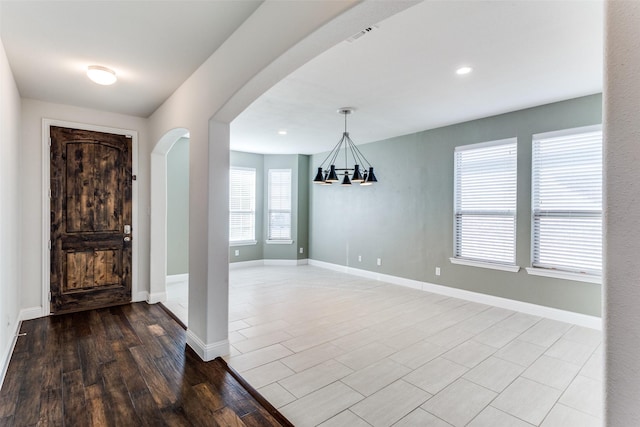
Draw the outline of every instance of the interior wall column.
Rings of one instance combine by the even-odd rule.
[[[189,157],[190,161],[189,196],[189,300],[187,343],[205,362],[229,353],[228,330],[228,212],[229,160],[229,124],[212,120],[207,124],[200,126],[197,130],[191,129]]]
[[[607,427],[623,427],[640,425],[640,327],[640,105],[640,1],[605,1],[605,72],[604,89],[605,221],[605,268],[604,313],[605,348],[605,403],[604,422]]]
[[[218,343],[227,342],[224,354],[228,354],[229,347],[228,343],[229,280],[229,190],[230,150],[230,124],[212,119],[209,123],[209,193],[208,202],[209,206],[208,261],[208,293],[207,304],[208,308],[207,319],[208,333],[207,338],[209,343]]]

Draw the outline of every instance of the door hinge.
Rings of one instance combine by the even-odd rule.
[[[48,242],[48,249],[51,250],[52,248],[52,243],[50,239]]]
[[[50,148],[52,144],[52,140],[49,136],[48,141],[48,145]]]
[[[48,294],[48,301],[51,302],[52,300],[52,294],[50,291]]]
[[[48,190],[48,196],[50,200],[52,197],[52,192],[50,187]]]

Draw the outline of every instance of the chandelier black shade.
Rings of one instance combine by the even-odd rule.
[[[373,171],[373,167],[366,159],[349,136],[347,129],[347,116],[353,112],[353,108],[343,108],[338,110],[338,113],[343,114],[345,118],[345,128],[341,138],[317,169],[317,173],[312,182],[324,185],[330,185],[341,181],[342,186],[351,186],[353,183],[368,186],[378,181]],[[342,160],[342,152],[344,156],[344,167],[336,167],[336,160]],[[342,181],[338,174],[343,176]],[[360,168],[364,168],[364,173]]]

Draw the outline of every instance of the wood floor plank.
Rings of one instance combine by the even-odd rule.
[[[164,420],[167,426],[176,427],[192,427],[193,425],[187,418],[181,405],[175,405],[171,407],[165,408],[161,411]]]
[[[21,387],[18,399],[18,403],[14,415],[14,425],[19,426],[30,426],[38,422],[40,411],[40,394],[43,370],[43,361],[42,357],[29,359],[34,363],[26,371],[21,374]]]
[[[74,371],[63,373],[63,387],[64,405],[63,412],[65,425],[90,425],[88,414],[86,410],[86,406],[83,381],[82,376],[82,371],[79,369]]]
[[[167,425],[165,420],[160,409],[158,407],[149,391],[148,390],[143,392],[131,395],[136,412],[141,420],[141,426],[156,427],[161,427]]]
[[[230,426],[239,427],[292,425],[258,395],[246,391],[247,385],[220,359],[205,363],[185,344],[186,332],[161,308],[141,303],[26,321],[21,328],[27,335],[19,337],[0,394],[0,426],[151,426]]]
[[[105,392],[109,404],[112,411],[115,426],[126,425],[139,425],[141,422],[136,412],[130,397],[129,391],[120,375],[118,362],[112,362],[105,364],[102,374]]]
[[[106,426],[113,425],[113,421],[109,421],[110,416],[107,414],[110,412],[106,406],[105,395],[102,382],[85,387],[85,400],[87,404],[87,409],[92,426]]]
[[[40,404],[40,411],[38,425],[43,427],[48,426],[59,426],[63,425],[63,412],[62,389],[61,387],[59,388],[51,388],[43,389],[40,396],[41,403]]]
[[[91,335],[95,342],[100,344],[95,347],[97,353],[99,362],[104,363],[114,360],[114,356],[110,346],[105,344],[108,342],[108,336],[103,322],[101,317],[110,315],[108,310],[104,309],[100,310],[93,310],[89,312],[89,323],[92,333]]]
[[[185,413],[190,421],[194,424],[200,426],[217,426],[214,415],[217,410],[222,409],[224,405],[218,393],[212,391],[206,382],[189,388],[183,400],[183,406]]]
[[[130,393],[138,393],[147,389],[147,384],[137,366],[128,348],[119,346],[118,343],[112,343],[113,346],[119,350],[114,351],[115,357],[115,362],[118,366],[120,375]]]
[[[61,339],[62,339],[61,348],[59,351],[61,352],[63,374],[81,369],[81,364],[78,352],[78,343],[75,334],[71,316],[65,318],[64,326]]]
[[[247,427],[244,423],[237,415],[234,411],[227,407],[222,408],[214,413],[214,419],[217,424],[221,427]]]
[[[140,346],[129,349],[143,377],[148,385],[151,394],[159,407],[163,408],[176,402],[177,397],[174,391],[169,385],[166,379],[159,370],[147,350],[146,346]]]
[[[13,357],[11,359],[2,388],[0,392],[0,418],[6,418],[12,416],[15,412],[16,407],[21,387],[21,380],[25,365],[27,361],[14,353]]]
[[[100,359],[98,355],[97,344],[95,340],[92,336],[84,336],[78,339],[78,353],[80,360],[83,377],[85,386],[93,385],[100,380],[102,364],[100,363]]]

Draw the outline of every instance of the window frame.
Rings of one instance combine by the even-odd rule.
[[[477,267],[487,268],[511,272],[517,272],[520,268],[517,264],[517,210],[518,160],[517,153],[518,143],[517,136],[503,139],[472,144],[468,144],[455,147],[454,154],[453,229],[453,257],[449,258],[451,263]],[[495,147],[501,145],[512,145],[515,150],[515,155],[513,161],[515,181],[513,184],[514,193],[514,208],[491,212],[492,211],[483,211],[479,214],[494,217],[503,217],[506,215],[513,218],[513,238],[512,261],[508,262],[485,258],[476,258],[462,257],[459,244],[462,238],[458,236],[462,231],[459,227],[459,218],[465,214],[463,209],[458,208],[460,199],[459,194],[460,189],[459,180],[461,178],[459,168],[458,153],[486,148]],[[475,211],[468,211],[466,215],[473,215]]]
[[[292,208],[293,202],[292,198],[293,194],[293,172],[291,168],[274,168],[268,170],[267,189],[267,228],[266,232],[267,235],[266,244],[293,244],[292,236],[293,216]],[[272,177],[274,173],[282,173],[284,172],[288,173],[289,177],[289,186],[288,188],[289,194],[288,198],[289,202],[289,209],[272,209]],[[272,232],[271,213],[289,214],[289,220],[288,237],[273,237]]]
[[[230,166],[229,185],[229,245],[234,246],[253,245],[257,244],[256,235],[256,222],[257,214],[256,210],[257,200],[257,172],[255,168],[242,167]],[[231,201],[232,193],[231,188],[233,171],[253,172],[253,185],[252,210],[231,210]],[[231,240],[231,231],[232,215],[235,213],[242,214],[251,213],[253,218],[252,227],[253,234],[252,238],[248,238],[236,240]]]
[[[536,260],[537,249],[536,230],[536,187],[535,177],[536,157],[535,159],[536,144],[543,140],[581,135],[591,133],[600,133],[601,148],[603,148],[603,140],[602,125],[598,124],[535,134],[532,137],[531,154],[531,217],[530,221],[531,231],[530,266],[526,268],[527,273],[533,275],[592,283],[602,284],[602,262],[599,276],[591,272],[577,271],[580,269],[566,269],[551,265],[547,267],[538,264]],[[604,206],[602,200],[599,213],[593,210],[572,211],[568,213],[566,209],[545,210],[543,214],[538,213],[538,216],[559,218],[571,213],[570,218],[593,218],[599,216],[603,227]],[[604,191],[603,178],[601,174],[600,191]],[[601,234],[601,247],[604,243],[603,234]],[[604,156],[602,162],[602,171],[604,167]]]

